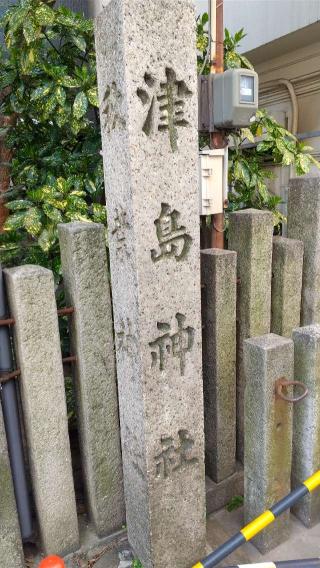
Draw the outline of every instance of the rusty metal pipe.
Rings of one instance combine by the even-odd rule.
[[[15,324],[15,319],[11,318],[7,318],[3,319],[0,319],[0,327],[3,327],[13,325]]]
[[[59,309],[57,311],[58,316],[60,317],[68,315],[72,315],[74,312],[74,308],[72,307],[67,307]],[[11,318],[7,317],[9,318],[0,319],[0,327],[10,326],[11,325],[15,325],[15,318]]]
[[[214,50],[211,54],[211,65],[210,72],[214,74],[223,73],[224,69],[224,9],[223,0],[211,0],[211,15],[212,21],[210,25],[211,31],[211,49]],[[211,240],[210,247],[215,248],[224,249],[224,233],[225,229],[224,224],[224,212],[215,214],[212,217],[211,230]],[[227,140],[224,131],[216,131],[211,133],[210,140],[210,147],[213,149],[225,148],[227,145]]]
[[[57,310],[58,316],[72,315],[74,312],[75,311],[73,307],[66,307]]]

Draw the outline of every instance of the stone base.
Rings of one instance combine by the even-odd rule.
[[[206,476],[206,495],[207,515],[208,515],[226,506],[231,500],[235,496],[244,494],[244,477],[243,466],[239,463],[237,463],[235,473],[219,483],[216,483]]]

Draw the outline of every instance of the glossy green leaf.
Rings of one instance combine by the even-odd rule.
[[[26,213],[25,211],[19,211],[9,216],[4,225],[4,230],[7,231],[11,231],[19,229],[23,227],[24,225],[24,220]]]
[[[98,107],[99,107],[98,91],[97,87],[92,87],[91,89],[86,92],[87,97],[89,101],[93,106]]]
[[[38,243],[41,248],[44,252],[48,252],[54,244],[55,240],[52,235],[53,234],[49,231],[50,230],[44,229],[41,233],[38,239]]]
[[[40,99],[42,99],[48,95],[51,91],[52,86],[48,84],[47,84],[38,87],[32,91],[30,98],[31,101],[36,101]]]
[[[267,152],[271,150],[273,145],[272,142],[268,142],[264,141],[263,142],[259,142],[257,146],[257,152]]]
[[[293,153],[287,150],[286,149],[283,153],[282,160],[282,164],[285,166],[287,166],[293,163],[295,157]],[[309,159],[308,161],[308,166],[309,164]]]
[[[36,51],[34,48],[30,47],[26,50],[21,52],[20,58],[20,62],[21,70],[23,74],[27,75],[30,73],[34,66],[36,61]]]
[[[248,139],[249,142],[254,143],[255,141],[255,137],[249,128],[243,128],[241,131],[243,137]]]
[[[42,226],[41,219],[41,214],[39,210],[34,207],[29,209],[25,215],[24,220],[24,226],[27,231],[30,235],[34,236],[38,235],[41,230]]]
[[[11,69],[7,71],[8,70],[1,70],[1,67],[0,69],[0,88],[1,90],[10,85],[17,79],[17,74],[16,70]]]
[[[251,63],[245,56],[241,55],[240,54],[241,66],[241,67],[254,70],[253,69],[253,65]]]
[[[55,20],[55,11],[46,4],[42,3],[36,9],[34,12],[34,16],[37,22],[42,26],[44,26],[52,24]]]
[[[6,203],[6,207],[11,211],[25,210],[26,209],[33,206],[33,202],[29,200],[23,199],[20,199],[16,200],[10,201]]]
[[[42,209],[46,216],[51,220],[58,224],[62,222],[63,220],[62,214],[60,210],[54,207],[47,204],[44,204]]]
[[[297,167],[299,171],[303,174],[308,173],[308,172],[310,168],[310,159],[307,155],[303,154],[299,154],[297,157]]]
[[[68,75],[66,75],[64,76],[59,78],[58,81],[59,84],[65,87],[73,88],[77,88],[81,86],[81,81],[78,80],[80,79],[77,79]]]
[[[87,46],[85,38],[83,36],[75,34],[71,34],[70,38],[71,36],[72,41],[77,48],[82,52],[85,52]]]
[[[92,180],[88,180],[88,178],[85,182],[85,187],[88,193],[92,195],[94,195],[97,191],[97,189],[95,185]]]
[[[33,200],[37,202],[40,202],[45,200],[49,198],[54,198],[56,193],[54,189],[52,187],[48,186],[44,186],[33,190],[29,190],[27,193],[28,197]]]
[[[29,17],[24,21],[23,26],[23,34],[25,38],[27,45],[28,45],[35,41],[39,35],[40,29],[35,23],[32,18]]]
[[[73,113],[76,119],[80,119],[81,118],[86,114],[88,107],[88,100],[86,94],[83,92],[79,92],[76,97],[73,106]]]
[[[57,87],[56,88],[54,94],[56,98],[57,103],[62,106],[63,106],[66,100],[66,93],[64,89],[60,86],[59,86]]]
[[[107,219],[106,206],[96,203],[95,202],[92,206],[93,214],[93,218],[95,222],[101,223],[105,224]]]

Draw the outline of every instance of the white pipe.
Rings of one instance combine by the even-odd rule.
[[[291,103],[292,111],[292,125],[291,130],[292,134],[296,135],[298,131],[299,112],[298,101],[297,96],[295,92],[294,87],[291,81],[286,79],[278,79],[266,83],[261,90],[262,92],[271,90],[272,85],[282,85],[286,87],[288,91]]]
[[[289,80],[285,79],[280,79],[279,78],[278,83],[285,86],[288,90],[291,101],[292,109],[292,129],[291,127],[292,134],[296,135],[298,131],[298,126],[299,110],[297,96],[295,92],[293,84]]]

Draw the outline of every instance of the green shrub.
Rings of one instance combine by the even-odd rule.
[[[10,9],[2,20],[6,45],[0,64],[0,90],[4,95],[0,110],[2,114],[16,117],[15,126],[2,131],[7,143],[13,150],[14,155],[11,167],[11,185],[7,204],[10,214],[5,225],[6,233],[0,236],[0,247],[1,261],[7,264],[34,263],[50,267],[58,275],[60,270],[60,259],[57,232],[57,223],[77,220],[107,222],[103,198],[104,193],[100,127],[97,108],[98,100],[93,25],[92,21],[63,7],[55,9],[53,0],[21,0],[20,4]]]

